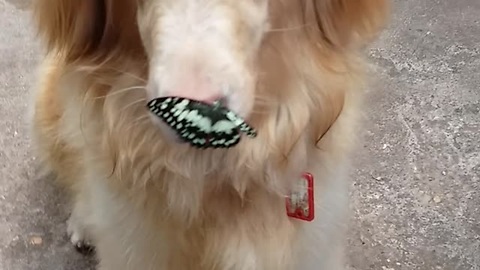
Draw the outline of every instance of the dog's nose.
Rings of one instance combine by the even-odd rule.
[[[216,102],[221,102],[219,103],[224,104],[225,98],[223,95],[214,93],[210,93],[189,91],[171,91],[173,92],[167,94],[167,96],[171,96],[189,99],[192,100],[198,101],[212,105]]]
[[[162,96],[171,96],[185,98],[202,102],[212,104],[217,101],[222,101],[226,100],[225,93],[222,91],[224,90],[219,83],[214,81],[200,72],[191,71],[182,74],[178,74],[168,88],[163,91]]]

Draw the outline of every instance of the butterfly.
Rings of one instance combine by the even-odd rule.
[[[200,148],[227,148],[232,147],[238,144],[241,138],[241,133],[245,133],[249,137],[253,138],[257,136],[256,130],[248,125],[242,118],[232,111],[222,106],[219,101],[211,104],[179,97],[163,97],[150,100],[147,104],[148,109],[154,114],[163,120],[169,127],[173,129],[182,140],[189,142],[192,146]]]

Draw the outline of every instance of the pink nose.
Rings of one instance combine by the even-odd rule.
[[[208,103],[213,103],[216,101],[224,99],[224,93],[222,93],[221,88],[216,84],[215,84],[209,79],[194,72],[177,79],[173,87],[166,90],[165,96],[172,96],[181,97]]]

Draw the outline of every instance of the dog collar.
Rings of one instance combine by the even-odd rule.
[[[304,173],[300,179],[299,178],[298,184],[295,184],[291,193],[286,199],[286,204],[287,214],[289,217],[305,221],[311,221],[315,218],[314,207],[314,178],[312,174],[308,173]]]

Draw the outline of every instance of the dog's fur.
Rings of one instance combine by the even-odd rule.
[[[348,157],[354,146],[365,67],[360,52],[380,31],[388,15],[388,0],[35,0],[34,15],[48,52],[43,63],[34,103],[32,120],[33,134],[38,153],[46,167],[54,171],[71,198],[73,210],[67,227],[75,245],[89,242],[95,246],[100,270],[190,270],[284,270],[343,269],[343,252],[347,205]],[[173,72],[179,65],[187,69],[193,62],[212,66],[212,74],[233,86],[231,106],[245,116],[258,131],[258,138],[245,138],[234,148],[226,150],[199,150],[170,140],[150,115],[145,106],[147,99],[164,93],[151,85],[174,84],[183,71]],[[311,223],[288,218],[284,200],[303,172],[310,172],[315,176],[316,219]],[[202,44],[193,38],[193,58],[177,57],[183,42],[195,35],[205,37]],[[192,19],[198,15],[206,21]]]

